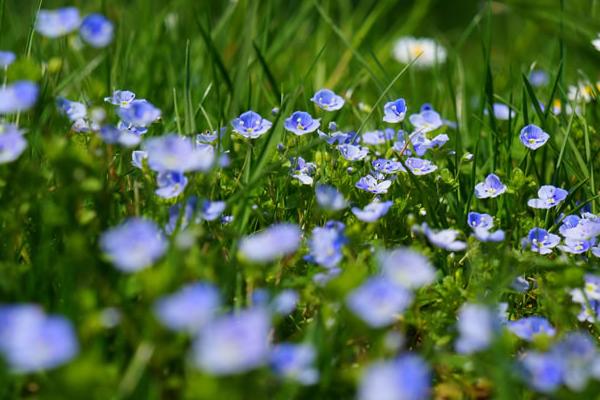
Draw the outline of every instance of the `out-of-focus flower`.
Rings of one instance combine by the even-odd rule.
[[[474,235],[479,241],[488,242],[496,242],[503,241],[505,236],[504,231],[501,230],[491,231],[494,225],[493,220],[491,216],[487,214],[482,214],[474,212],[470,212],[468,215],[468,222],[469,226],[473,229]]]
[[[592,44],[596,50],[600,51],[600,33],[598,33],[596,38],[591,41]]]
[[[57,100],[57,104],[61,112],[65,115],[72,121],[74,121],[86,118],[87,114],[87,109],[86,105],[80,102],[71,101],[60,96]]]
[[[362,136],[362,143],[366,145],[381,145],[391,141],[395,138],[396,134],[395,130],[391,128],[385,128],[387,129],[365,132]]]
[[[281,292],[276,296],[274,298],[271,305],[272,310],[277,314],[282,316],[289,315],[295,309],[299,299],[298,293],[295,290],[287,289]]]
[[[587,240],[565,239],[564,244],[558,246],[558,249],[565,252],[573,254],[581,254],[585,253],[593,247],[595,243],[595,239]]]
[[[377,159],[372,162],[373,169],[377,172],[385,174],[394,174],[400,172],[407,172],[403,165],[399,161],[384,159]]]
[[[411,249],[402,247],[392,250],[378,252],[378,265],[383,275],[397,285],[405,287],[409,289],[417,289],[433,282],[435,278],[435,270],[428,259],[423,255]]]
[[[552,253],[552,249],[558,245],[560,241],[560,236],[550,233],[544,229],[540,228],[534,228],[529,231],[528,237],[523,242],[530,247],[532,251],[543,255]]]
[[[319,130],[317,132],[320,138],[326,141],[329,145],[340,144],[351,144],[355,142],[356,136],[355,132],[334,132],[329,135]]]
[[[499,322],[496,313],[484,305],[465,303],[461,308],[458,314],[458,321],[457,325],[459,337],[455,343],[456,352],[468,354],[484,350],[490,345],[495,335],[499,328]]]
[[[394,101],[388,102],[384,105],[384,114],[383,121],[390,123],[398,123],[404,120],[407,109],[406,103],[404,99],[401,98]]]
[[[117,113],[124,123],[139,127],[147,127],[156,121],[161,117],[161,111],[148,101],[143,99],[131,100],[124,108],[120,106],[117,110]]]
[[[115,90],[111,96],[103,98],[105,102],[106,102],[124,109],[128,108],[135,99],[136,95],[132,92],[127,90]]]
[[[421,111],[417,114],[412,114],[409,118],[410,122],[413,126],[417,132],[424,133],[430,132],[435,130],[439,128],[443,125],[443,121],[438,113],[432,109],[430,110]]]
[[[270,354],[269,337],[271,323],[268,313],[262,308],[245,309],[237,313],[220,317],[207,324],[201,331],[193,347],[193,360],[195,365],[206,372],[216,375],[226,375],[244,372],[260,366],[266,363]]]
[[[337,266],[342,259],[342,249],[347,240],[344,234],[345,225],[336,221],[329,221],[322,227],[317,227],[313,229],[309,242],[309,255],[305,257],[307,261],[312,262],[326,268],[332,269]]]
[[[447,53],[445,48],[434,40],[429,38],[402,37],[395,42],[392,53],[395,59],[401,63],[408,64],[414,60],[414,65],[417,67],[426,68],[438,64],[443,64],[446,59]]]
[[[534,389],[543,393],[550,393],[556,390],[562,383],[564,371],[564,364],[559,356],[551,353],[547,354],[536,352],[527,352],[520,362],[523,367],[525,372],[525,379]]]
[[[315,363],[317,354],[313,346],[309,344],[302,344],[282,343],[275,346],[271,352],[270,361],[271,366],[275,374],[283,378],[298,382],[304,385],[312,385],[318,382],[319,376],[319,371],[312,365]]]
[[[187,285],[176,292],[167,296],[163,297],[156,301],[154,308],[155,314],[162,324],[172,330],[185,332],[195,334],[203,327],[213,319],[221,304],[218,288],[209,283],[201,282]]]
[[[476,184],[475,189],[475,196],[480,199],[490,198],[494,198],[506,192],[507,188],[500,180],[498,176],[494,174],[489,174],[483,182]]]
[[[143,160],[146,160],[148,156],[146,151],[137,150],[132,152],[132,165],[140,169],[143,169]]]
[[[426,133],[416,132],[411,136],[411,142],[415,151],[416,155],[423,156],[428,150],[437,148],[441,147],[448,142],[449,138],[447,134],[441,134],[437,135],[432,139],[427,138]]]
[[[579,103],[589,103],[594,99],[596,95],[594,91],[594,87],[592,83],[588,81],[580,81],[575,85],[569,85],[568,90],[567,96],[569,101]],[[579,110],[576,109],[576,112],[579,113]]]
[[[4,68],[5,69],[9,67],[16,59],[16,55],[12,52],[10,51],[0,51],[0,68]]]
[[[211,145],[195,145],[189,137],[185,137],[174,134],[170,134],[159,137],[147,139],[143,145],[143,149],[148,153],[148,164],[151,169],[158,172],[167,171],[177,171],[181,172],[196,171],[207,171],[212,167],[215,158],[214,149]]]
[[[292,163],[291,174],[292,177],[299,180],[302,184],[307,185],[313,185],[313,177],[316,172],[316,165],[311,162],[307,162],[301,157],[296,158],[292,158],[291,163]]]
[[[508,120],[515,117],[515,112],[508,106],[502,103],[494,103],[492,109],[493,107],[493,111],[494,117],[498,120]],[[484,112],[487,116],[489,111],[485,108]]]
[[[103,15],[98,13],[94,13],[85,17],[81,23],[80,30],[80,35],[83,41],[96,48],[100,48],[105,47],[112,42],[114,34],[114,28],[112,22]]]
[[[346,160],[351,161],[358,161],[364,159],[368,155],[369,151],[367,148],[358,145],[348,144],[342,144],[337,146],[340,153]]]
[[[243,258],[252,262],[261,263],[271,262],[290,254],[294,253],[298,248],[300,244],[301,232],[297,225],[286,223],[281,223],[272,225],[264,230],[245,237],[240,242],[239,249],[239,253]]]
[[[421,227],[417,227],[417,230],[420,230],[428,239],[430,243],[439,248],[444,249],[450,251],[462,251],[466,249],[466,243],[458,240],[459,232],[455,230],[451,229],[447,229],[436,231],[432,230],[426,223],[422,223]]]
[[[411,304],[413,296],[410,291],[404,287],[395,285],[383,277],[371,277],[364,283],[350,293],[346,299],[346,304],[351,311],[371,327],[378,328],[384,327],[389,325],[396,321],[400,314]]]
[[[200,210],[200,217],[207,221],[213,221],[219,218],[225,209],[227,204],[223,201],[214,201],[206,200],[202,202]]]
[[[309,113],[300,111],[295,111],[290,117],[285,120],[284,124],[284,128],[298,136],[299,136],[316,131],[320,125],[320,120],[312,118],[312,117]]]
[[[23,152],[27,146],[27,142],[23,135],[23,131],[13,124],[4,124],[0,123],[0,164],[8,163],[16,160]]]
[[[4,86],[0,88],[0,114],[11,114],[28,110],[33,107],[33,106],[37,100],[39,91],[38,87],[35,83],[28,81],[17,81],[17,82]]]
[[[249,139],[255,139],[263,135],[271,128],[272,124],[269,120],[263,118],[257,113],[253,111],[248,111],[243,113],[232,121],[233,131]]]
[[[184,190],[187,185],[188,180],[182,172],[174,171],[161,171],[157,176],[157,183],[158,187],[155,192],[159,197],[166,199],[170,199],[179,196]]]
[[[135,272],[149,266],[162,257],[167,248],[167,243],[162,233],[156,224],[151,221],[139,218],[131,218],[120,225],[110,229],[102,234],[100,241],[100,246],[103,252],[106,256],[116,267],[124,272]]]
[[[57,367],[66,363],[77,355],[79,348],[75,332],[70,322],[61,316],[47,315],[36,305],[28,304],[0,305],[0,353],[14,372],[21,373],[28,373]]]
[[[125,147],[133,147],[138,145],[141,141],[141,135],[133,132],[127,129],[121,129],[112,125],[106,125],[101,127],[99,132],[100,136],[105,143],[110,144],[119,144]],[[143,152],[146,158],[148,153]]]
[[[79,28],[81,21],[79,10],[74,7],[66,7],[53,10],[47,10],[43,9],[38,12],[35,24],[35,30],[43,36],[50,38],[56,38],[70,33]]]
[[[343,98],[335,93],[329,89],[320,89],[315,93],[311,99],[318,107],[326,111],[336,111],[342,108],[345,102]]]
[[[528,206],[533,208],[542,209],[548,209],[556,206],[566,199],[569,191],[549,185],[542,185],[538,191],[538,198],[528,200]]]
[[[567,239],[579,240],[583,241],[592,239],[600,235],[600,219],[599,219],[591,214],[587,214],[582,218],[572,215],[573,216],[568,216],[564,219],[562,224],[559,228],[559,233]]]
[[[419,176],[428,174],[436,171],[438,167],[430,161],[424,159],[409,157],[405,162],[406,167],[415,175]]]
[[[342,193],[338,189],[333,186],[324,184],[317,184],[315,191],[316,199],[318,204],[321,209],[328,211],[338,211],[347,208],[347,202]]]
[[[388,201],[382,202],[376,200],[366,206],[362,209],[355,207],[351,209],[352,213],[360,220],[364,222],[375,222],[386,214],[393,203],[392,201]]]
[[[554,336],[556,332],[555,328],[545,318],[537,316],[531,316],[508,322],[507,327],[510,331],[520,338],[531,342],[536,336],[541,335]]]
[[[520,133],[520,139],[524,146],[532,150],[536,150],[542,146],[547,142],[550,137],[548,133],[544,132],[541,128],[533,124],[529,124],[522,129]]]
[[[547,72],[541,69],[537,69],[532,71],[529,74],[529,80],[532,86],[537,87],[541,87],[547,85],[549,81],[549,77]]]
[[[354,185],[359,189],[367,191],[376,194],[382,194],[387,193],[387,191],[391,185],[392,182],[389,180],[383,180],[379,181],[378,179],[371,175],[367,175],[360,178],[358,182]]]
[[[379,361],[370,365],[362,375],[358,390],[358,400],[424,400],[429,398],[431,389],[431,376],[429,367],[419,356],[408,353],[392,361]]]

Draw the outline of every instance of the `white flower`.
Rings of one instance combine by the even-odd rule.
[[[396,60],[404,64],[407,64],[415,60],[414,65],[418,67],[425,68],[430,67],[435,64],[441,64],[445,62],[447,54],[446,49],[434,40],[426,38],[402,37],[396,41],[393,50],[393,55]]]
[[[592,40],[591,42],[593,46],[594,46],[596,50],[600,51],[600,33],[598,33],[596,39]]]

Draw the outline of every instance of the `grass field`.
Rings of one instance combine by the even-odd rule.
[[[132,0],[62,1],[0,0],[0,377],[0,399],[470,399],[600,399],[600,249],[599,138],[600,43],[592,43],[600,31],[600,2],[593,0],[484,0],[278,1]]]

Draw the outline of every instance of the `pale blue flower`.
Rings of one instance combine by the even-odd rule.
[[[395,285],[383,277],[372,277],[351,292],[346,299],[346,304],[351,311],[371,327],[376,328],[380,328],[390,325],[395,322],[411,303],[413,297],[411,292],[404,287]]]
[[[474,212],[470,212],[468,215],[468,222],[469,226],[473,229],[474,235],[479,241],[488,242],[496,242],[503,241],[505,237],[504,231],[498,230],[492,232],[491,230],[494,226],[493,220],[491,216],[487,214],[482,214]]]
[[[369,366],[362,375],[358,390],[358,400],[425,400],[430,397],[431,387],[431,375],[429,367],[419,356],[408,353],[397,358],[391,361],[379,361]]]
[[[366,145],[380,145],[385,144],[395,139],[396,133],[394,129],[390,128],[385,128],[387,129],[366,132],[362,134],[362,143]]]
[[[415,130],[422,133],[426,133],[435,130],[439,128],[443,125],[443,121],[438,113],[432,109],[430,110],[424,110],[417,114],[412,114],[409,119]]]
[[[327,211],[338,211],[347,208],[347,202],[342,193],[338,191],[338,189],[333,186],[324,184],[317,184],[315,189],[316,199],[319,207]]]
[[[359,189],[367,191],[376,194],[382,194],[387,193],[387,191],[391,185],[392,182],[389,180],[384,180],[380,181],[372,175],[367,175],[360,178],[358,182],[354,185]]]
[[[550,137],[548,133],[544,132],[541,128],[533,124],[531,124],[526,126],[521,130],[520,135],[520,139],[524,146],[532,150],[536,150],[542,146],[547,142]]]
[[[167,248],[167,243],[162,233],[156,224],[151,221],[139,218],[131,218],[120,225],[110,229],[102,234],[100,241],[100,246],[103,252],[106,256],[116,267],[124,272],[135,272],[150,266],[163,256]]]
[[[49,10],[41,9],[38,13],[35,23],[35,30],[43,36],[50,38],[55,38],[69,34],[79,28],[81,21],[79,10],[74,7],[66,7],[53,10]]]
[[[351,161],[358,161],[364,159],[368,155],[369,151],[367,148],[358,145],[348,144],[342,144],[337,146],[340,153],[346,160]]]
[[[401,98],[391,102],[387,102],[384,106],[384,114],[383,121],[390,123],[398,123],[404,120],[407,109],[406,103],[404,99]]]
[[[294,290],[290,289],[286,289],[281,292],[276,296],[274,298],[271,305],[273,312],[279,315],[284,316],[288,315],[293,312],[297,305],[299,298],[298,293]]]
[[[304,385],[312,385],[318,382],[319,376],[319,371],[312,365],[316,362],[317,353],[313,346],[309,344],[300,344],[282,343],[274,346],[270,356],[270,363],[275,374],[283,378],[294,381]]]
[[[141,141],[142,139],[140,135],[126,129],[121,129],[112,125],[106,125],[101,127],[99,133],[104,142],[108,144],[118,144],[128,148],[137,146]]]
[[[400,172],[406,172],[406,170],[402,164],[398,161],[386,159],[377,159],[373,161],[372,160],[372,164],[374,171],[385,174],[394,174]]]
[[[80,102],[71,101],[60,96],[57,100],[57,104],[61,112],[65,115],[72,121],[86,118],[87,114],[87,109],[86,105]]]
[[[247,111],[231,122],[234,132],[235,132],[247,138],[254,139],[259,137],[266,133],[271,128],[272,124],[270,121],[263,118],[257,113],[252,111]]]
[[[565,252],[573,254],[581,254],[585,253],[593,247],[595,243],[595,239],[585,240],[569,239],[565,239],[564,244],[558,246],[558,249]]]
[[[465,354],[469,354],[487,349],[494,338],[499,328],[499,322],[495,313],[484,305],[466,303],[459,309],[457,326],[459,334],[459,337],[455,343],[455,347],[457,352]]]
[[[0,114],[11,114],[28,110],[34,106],[37,100],[39,92],[38,86],[34,83],[29,81],[17,81],[17,82],[0,87]]]
[[[547,72],[543,70],[539,69],[535,69],[537,70],[532,70],[529,74],[528,78],[532,86],[537,87],[541,87],[547,85],[549,81],[549,76]]]
[[[70,322],[61,316],[47,315],[37,306],[32,304],[18,304],[16,305],[0,305],[0,353],[12,371],[18,373],[30,373],[58,367],[66,363],[75,357],[79,351],[79,347],[75,332]]]
[[[5,69],[9,67],[16,59],[16,55],[12,52],[10,51],[0,51],[0,68],[4,68]]]
[[[201,331],[193,346],[193,362],[199,368],[208,373],[216,375],[227,375],[241,373],[264,365],[268,360],[270,353],[269,339],[271,328],[271,322],[266,310],[259,308],[245,310],[232,314],[220,317],[207,324]]]
[[[506,192],[507,188],[500,180],[499,177],[494,174],[489,174],[483,182],[476,184],[475,189],[475,196],[480,199],[490,198],[494,198]]]
[[[308,261],[329,269],[332,269],[337,266],[343,257],[342,250],[347,240],[344,234],[345,224],[335,221],[329,221],[322,227],[317,227],[313,229],[308,245],[309,247],[309,254],[304,258]]]
[[[140,169],[143,169],[143,164],[144,160],[147,160],[148,155],[146,151],[137,150],[132,152],[132,164],[136,167]]]
[[[241,239],[239,247],[239,253],[242,258],[255,263],[265,263],[277,260],[287,255],[293,254],[298,248],[300,244],[301,235],[301,231],[297,225],[288,223],[281,223],[272,225],[264,230],[245,237]]]
[[[355,207],[351,209],[352,213],[360,220],[364,222],[374,222],[386,215],[393,203],[392,201],[388,201],[382,202],[376,200],[366,206],[362,209]]]
[[[343,98],[332,91],[328,89],[322,89],[317,91],[310,100],[316,104],[320,108],[326,111],[334,111],[338,110],[342,108],[345,102]]]
[[[181,216],[181,209],[183,205],[180,203],[174,205],[169,208],[169,218],[168,222],[165,226],[165,232],[170,235],[176,230],[178,222],[180,225],[179,227],[182,232],[188,227],[189,223],[194,220],[194,216],[197,211],[198,205],[198,198],[195,196],[190,196],[185,203],[185,208]],[[194,222],[201,222],[197,218]]]
[[[560,241],[560,236],[550,233],[544,229],[540,228],[534,228],[529,231],[528,236],[525,241],[525,244],[529,246],[533,252],[541,254],[548,254],[552,253],[552,249],[558,245]]]
[[[320,125],[320,120],[312,118],[312,117],[309,113],[300,111],[295,111],[290,117],[285,120],[284,124],[284,128],[298,136],[299,136],[316,131]]]
[[[125,107],[120,107],[117,109],[117,113],[124,123],[140,127],[147,127],[156,121],[161,117],[161,111],[148,101],[143,99],[136,99],[138,100],[133,100]]]
[[[410,289],[417,289],[433,282],[435,278],[436,272],[429,259],[422,254],[409,248],[402,247],[392,250],[380,251],[377,258],[380,272],[388,279],[395,284]]]
[[[430,161],[423,159],[410,157],[405,160],[405,166],[415,175],[419,176],[428,174],[436,171],[438,167]]]
[[[415,154],[420,157],[424,155],[428,150],[438,148],[442,146],[447,143],[449,139],[448,135],[444,134],[440,134],[436,136],[432,139],[427,138],[426,133],[416,132],[411,136],[411,142],[415,151]]]
[[[507,325],[508,330],[523,340],[533,341],[536,336],[541,335],[553,336],[557,333],[555,329],[545,318],[537,316],[530,316],[513,321],[509,321]]]
[[[291,176],[294,178],[299,180],[302,184],[307,185],[313,185],[313,177],[316,172],[316,165],[311,162],[307,162],[301,157],[291,159],[292,168],[291,169]]]
[[[585,241],[594,238],[600,234],[600,220],[594,216],[591,215],[587,215],[582,218],[575,216],[569,216],[564,219],[563,223],[559,229],[560,234],[567,239]]]
[[[201,218],[207,221],[213,221],[219,218],[225,209],[227,204],[223,201],[213,201],[205,200],[202,204],[200,211]]]
[[[0,164],[3,164],[15,161],[23,153],[27,146],[27,142],[23,135],[23,131],[19,129],[16,125],[10,124],[4,124],[0,123]]]
[[[529,207],[540,209],[548,209],[556,206],[566,199],[567,195],[570,194],[566,190],[549,185],[542,185],[538,191],[538,198],[534,199],[530,199],[527,203]]]
[[[98,13],[94,13],[85,17],[81,23],[80,30],[80,35],[83,41],[89,44],[93,47],[98,48],[106,47],[112,42],[114,34],[114,28],[112,22],[103,15]]]
[[[527,352],[520,362],[523,367],[525,372],[525,380],[536,390],[543,393],[550,393],[555,391],[561,384],[563,380],[564,371],[565,367],[560,356],[551,353],[547,354],[536,352]]]
[[[163,171],[158,173],[157,178],[157,185],[158,187],[155,192],[158,196],[165,199],[169,199],[174,198],[180,195],[184,190],[187,185],[188,180],[183,173],[176,171]]]
[[[508,106],[504,104],[500,103],[493,103],[493,111],[494,117],[498,120],[505,120],[514,119],[515,115],[515,112]],[[484,111],[485,115],[488,115],[488,111],[486,108]]]
[[[198,332],[212,320],[221,306],[221,301],[218,288],[212,284],[204,282],[200,282],[186,285],[174,293],[159,299],[154,305],[154,312],[159,321],[165,326],[172,330],[194,334]]]
[[[143,145],[143,149],[148,153],[148,164],[151,169],[158,172],[167,171],[177,171],[181,172],[196,171],[208,171],[212,166],[215,160],[214,149],[211,145],[197,145],[188,137],[181,136],[174,134],[170,134],[159,137],[147,139]]]
[[[355,132],[334,132],[329,135],[325,133],[320,130],[317,130],[319,137],[324,140],[330,145],[339,144],[352,144],[356,142],[358,138]]]
[[[457,239],[460,233],[458,231],[451,229],[446,229],[437,231],[431,230],[426,223],[423,223],[421,227],[422,232],[426,235],[430,243],[439,248],[444,249],[450,251],[462,251],[466,249],[466,243],[458,240]]]
[[[117,106],[121,108],[128,108],[135,99],[136,95],[132,92],[127,90],[115,90],[111,96],[104,98],[104,101],[113,105]]]

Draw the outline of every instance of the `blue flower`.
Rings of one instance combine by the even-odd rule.
[[[343,258],[342,250],[347,240],[344,234],[345,225],[336,221],[329,221],[322,227],[317,227],[313,229],[308,243],[309,249],[309,255],[304,258],[308,261],[314,263],[326,268],[331,269],[335,268]]]
[[[392,201],[388,201],[382,202],[376,200],[366,206],[362,209],[355,207],[351,209],[352,213],[360,220],[364,222],[374,222],[386,215],[393,203]]]
[[[283,257],[294,253],[300,245],[301,231],[297,225],[288,223],[280,223],[272,225],[264,230],[241,239],[239,247],[239,254],[246,260],[257,263],[264,263],[274,261]]]
[[[545,144],[548,140],[551,137],[539,127],[533,124],[531,124],[526,126],[521,130],[520,135],[520,139],[524,146],[532,150],[536,150]]]
[[[325,140],[328,144],[332,145],[336,144],[350,144],[354,143],[357,137],[355,132],[335,132],[330,135],[318,130],[318,134],[321,139]]]
[[[563,220],[563,224],[558,228],[561,235],[568,239],[579,240],[581,241],[588,240],[600,235],[600,220],[596,217],[591,215],[587,215],[582,218],[575,216],[568,216]]]
[[[124,107],[120,107],[117,109],[117,113],[122,120],[127,124],[133,125],[137,127],[146,127],[158,120],[161,116],[161,111],[148,101],[143,99],[133,100]]]
[[[320,125],[320,119],[313,119],[309,113],[300,111],[295,111],[290,117],[285,120],[284,124],[284,128],[289,131],[299,136],[316,131]]]
[[[364,283],[350,293],[346,299],[346,303],[349,309],[371,327],[376,328],[380,328],[390,325],[395,322],[411,303],[413,297],[411,292],[404,287],[395,285],[383,277],[371,277]]]
[[[362,375],[358,390],[358,400],[424,400],[429,398],[431,389],[431,374],[428,365],[417,355],[408,353],[397,358],[391,361],[379,361],[370,365]]]
[[[315,93],[311,99],[318,107],[326,111],[334,111],[338,110],[342,108],[345,102],[343,98],[332,91],[328,89],[321,89]]]
[[[205,200],[202,204],[200,211],[200,215],[204,220],[209,221],[213,221],[220,217],[226,207],[226,203],[223,201],[213,201]]]
[[[22,373],[28,373],[55,368],[68,362],[77,355],[79,348],[75,332],[70,322],[61,316],[46,315],[38,306],[30,304],[0,305],[0,352],[13,372]]]
[[[180,219],[180,215],[182,204],[180,203],[174,205],[169,208],[169,218],[168,222],[165,227],[166,233],[170,235],[176,230],[178,222],[180,222],[180,230],[183,231],[187,228],[189,223],[194,219],[194,216],[197,211],[198,200],[196,196],[190,196],[185,203],[185,208],[181,217],[181,222]],[[199,222],[197,219],[195,222]]]
[[[521,365],[524,367],[525,379],[535,390],[545,393],[550,393],[555,391],[561,384],[563,380],[564,371],[565,367],[560,357],[554,353],[547,354],[536,352],[529,352],[521,359]]]
[[[528,78],[532,86],[537,87],[539,87],[547,85],[549,81],[549,78],[548,73],[543,70],[538,69],[530,72]]]
[[[53,10],[40,10],[37,16],[35,24],[35,30],[43,36],[50,38],[56,38],[70,33],[79,28],[81,21],[78,9],[74,7],[66,7]]]
[[[147,159],[148,155],[146,151],[137,150],[132,152],[132,165],[140,169],[143,169],[143,161]]]
[[[565,252],[573,254],[581,254],[585,253],[593,247],[595,243],[595,239],[585,240],[569,239],[565,239],[564,244],[558,246],[558,249]]]
[[[448,229],[437,231],[431,230],[426,223],[422,223],[421,229],[428,239],[430,243],[439,248],[444,249],[450,251],[462,251],[466,249],[466,243],[458,240],[459,232],[452,229]]]
[[[396,133],[394,129],[390,128],[385,128],[387,129],[366,132],[362,134],[362,142],[366,145],[381,145],[386,143],[395,139]]]
[[[295,381],[304,385],[312,385],[318,382],[319,376],[319,372],[313,365],[316,360],[316,352],[313,346],[308,344],[300,344],[282,343],[275,346],[272,350],[270,357],[270,364],[276,375],[289,380]]]
[[[307,185],[313,185],[313,176],[316,172],[316,165],[311,162],[307,162],[301,157],[297,158],[292,158],[291,163],[292,163],[291,176],[294,178],[299,180],[302,184]]]
[[[400,122],[404,120],[407,109],[406,103],[404,99],[401,98],[391,102],[387,102],[384,106],[384,114],[383,121],[390,123],[396,123]]]
[[[266,133],[271,128],[272,124],[269,120],[263,119],[258,113],[251,111],[247,111],[232,121],[233,131],[247,138],[254,139],[259,137]]]
[[[192,140],[188,137],[179,136],[175,134],[169,134],[159,137],[150,138],[144,142],[143,149],[148,153],[148,163],[150,168],[156,172],[171,171],[187,172],[190,171],[207,171],[212,167],[215,158],[214,149],[211,145],[195,145]]]
[[[595,346],[595,341],[586,332],[569,332],[566,336],[551,349],[551,353],[561,360],[564,366],[563,383],[571,389],[579,392],[584,389],[591,374],[598,374],[598,353]]]
[[[106,256],[116,267],[124,272],[135,272],[151,265],[163,256],[167,248],[167,243],[159,228],[154,222],[139,218],[131,218],[120,225],[110,229],[102,234],[100,241],[100,246],[103,252]]]
[[[16,59],[16,55],[12,52],[10,51],[0,51],[0,68],[4,68],[5,69],[9,67]]]
[[[0,114],[11,114],[28,110],[33,106],[37,100],[39,91],[38,87],[35,83],[28,81],[16,81],[18,82],[4,86],[0,90]]]
[[[501,230],[491,231],[494,225],[493,220],[491,216],[487,214],[482,214],[474,212],[470,212],[468,215],[468,222],[469,226],[473,229],[474,235],[479,241],[488,242],[496,242],[503,241],[505,237],[505,233]]]
[[[538,191],[538,198],[534,199],[530,199],[527,203],[529,207],[540,209],[548,209],[553,207],[559,204],[564,201],[568,194],[566,190],[549,185],[542,185]]]
[[[432,139],[428,139],[424,133],[418,132],[413,133],[410,139],[417,156],[423,156],[428,150],[438,148],[442,146],[447,143],[449,139],[448,135],[444,134],[440,134],[436,136]]]
[[[494,117],[498,120],[508,120],[515,117],[515,113],[514,111],[510,109],[510,107],[504,104],[500,103],[493,103],[493,109]],[[488,115],[488,111],[486,108],[484,111],[485,115]]]
[[[113,105],[117,106],[121,108],[128,108],[135,99],[136,95],[133,92],[125,90],[115,90],[111,96],[104,98],[104,101]]]
[[[270,354],[269,338],[271,329],[271,323],[268,313],[262,308],[245,309],[237,313],[220,317],[207,324],[201,331],[193,346],[193,361],[196,366],[208,373],[216,375],[225,375],[241,373],[258,367],[266,363]]]
[[[360,178],[358,182],[354,185],[359,189],[367,191],[376,194],[382,194],[387,193],[387,191],[391,185],[392,182],[389,180],[383,180],[379,183],[378,179],[371,175],[367,175]]]
[[[541,335],[554,336],[556,332],[555,328],[545,318],[537,316],[530,316],[513,321],[509,321],[507,325],[508,330],[520,338],[527,341],[533,341],[536,336]]]
[[[80,35],[84,42],[85,42],[96,48],[100,48],[105,47],[112,42],[114,34],[114,28],[112,22],[103,15],[102,14],[94,13],[85,17],[82,22],[80,28]]]
[[[86,118],[87,114],[87,108],[85,104],[79,102],[71,101],[60,96],[57,100],[57,104],[61,112],[69,118],[72,122],[82,119]]]
[[[350,144],[342,144],[338,145],[338,149],[344,158],[349,161],[358,161],[364,159],[368,155],[369,151],[367,148],[356,145]]]
[[[203,282],[199,282],[186,285],[173,294],[161,298],[154,304],[154,312],[159,321],[165,326],[174,331],[179,331],[194,334],[198,332],[214,318],[221,305],[220,297],[218,288],[212,284]]]
[[[439,128],[443,125],[443,121],[438,113],[432,109],[430,110],[424,110],[417,114],[412,114],[409,119],[415,130],[421,133],[426,133],[435,130]]]
[[[507,188],[500,180],[498,176],[494,174],[489,174],[483,182],[476,184],[475,189],[475,196],[480,199],[490,198],[494,198],[506,192]]]
[[[424,159],[408,157],[405,162],[406,167],[415,175],[419,176],[428,174],[436,171],[438,167],[430,161]]]
[[[158,187],[155,193],[160,197],[166,199],[170,199],[179,196],[184,190],[187,185],[188,180],[183,173],[176,171],[161,171],[157,176],[157,183]]]
[[[100,135],[103,141],[108,144],[119,144],[125,147],[133,147],[138,145],[141,141],[141,136],[128,129],[121,129],[112,125],[106,125],[100,128]],[[147,155],[146,152],[142,152]]]
[[[410,289],[417,289],[433,282],[435,278],[436,272],[429,260],[422,254],[416,251],[406,248],[401,247],[396,249],[387,251],[379,251],[377,259],[380,271],[385,277],[395,284]]]
[[[27,146],[27,142],[23,135],[23,132],[16,125],[10,124],[4,124],[0,123],[0,164],[8,163],[16,160],[23,152]]]
[[[459,309],[457,326],[459,334],[459,337],[455,343],[456,351],[463,354],[469,354],[485,350],[490,345],[496,334],[499,328],[499,322],[495,313],[484,305],[466,303]]]
[[[534,228],[529,231],[528,236],[525,241],[525,244],[530,246],[532,251],[541,254],[549,254],[552,252],[552,248],[556,247],[560,241],[560,237],[557,235],[549,233],[545,229],[539,228]]]
[[[347,207],[347,202],[344,197],[343,194],[338,191],[338,189],[330,185],[322,184],[317,184],[315,191],[317,203],[323,209],[327,211],[338,211],[343,209]]]
[[[284,316],[288,315],[293,312],[297,305],[299,298],[298,293],[294,290],[290,289],[286,289],[281,292],[274,298],[272,302],[271,307],[274,313],[279,315]]]
[[[400,172],[407,172],[403,165],[399,161],[384,159],[378,159],[371,162],[374,170],[381,173],[386,174],[394,174]]]

